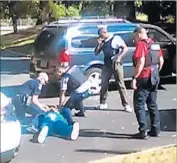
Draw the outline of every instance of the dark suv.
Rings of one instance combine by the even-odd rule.
[[[121,36],[124,40],[129,48],[128,52],[123,60],[124,72],[125,80],[130,80],[132,76],[133,72],[132,56],[134,52],[135,48],[135,44],[132,35],[133,31],[139,24],[131,23],[123,19],[92,19],[86,20],[83,19],[79,20],[69,20],[57,22],[50,23],[49,25],[45,26],[35,40],[34,49],[31,66],[31,72],[36,73],[43,71],[47,72],[52,80],[53,71],[57,65],[62,62],[66,62],[65,58],[69,56],[69,61],[68,61],[70,65],[77,65],[80,67],[90,80],[92,80],[95,87],[95,93],[98,93],[100,89],[101,75],[101,68],[103,64],[103,54],[96,56],[94,53],[94,49],[97,43],[98,33],[97,35],[98,28],[103,26],[107,28],[108,32]],[[156,26],[147,24],[141,24],[143,26],[149,31],[149,35],[157,42],[159,42],[163,50],[165,62],[161,75],[165,76],[169,75],[173,72],[176,72],[176,46],[175,41],[170,35],[160,28]]]

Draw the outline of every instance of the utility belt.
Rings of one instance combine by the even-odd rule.
[[[17,94],[16,96],[19,98],[22,105],[29,106],[32,102],[32,97],[27,94],[23,95],[25,94]]]

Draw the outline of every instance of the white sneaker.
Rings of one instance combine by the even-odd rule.
[[[99,109],[107,109],[108,108],[107,103],[103,104],[100,104]]]
[[[38,143],[43,144],[45,141],[48,134],[49,128],[48,126],[44,126],[40,132],[39,132],[37,140],[38,140]]]
[[[78,122],[74,122],[73,127],[73,129],[71,135],[71,140],[76,140],[79,136],[79,123]]]
[[[130,105],[126,105],[124,108],[125,111],[130,113],[134,111],[133,110]]]

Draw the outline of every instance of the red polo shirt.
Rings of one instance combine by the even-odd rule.
[[[148,49],[147,45],[144,41],[140,41],[136,44],[136,48],[135,51],[134,56],[133,56],[135,60],[137,60],[144,56],[146,56],[148,53]],[[144,67],[138,78],[148,78],[151,74],[151,69],[150,67],[146,67],[145,69]],[[145,41],[148,43],[152,43],[155,42],[151,39],[149,38]],[[160,50],[159,55],[160,56],[162,56],[162,50]]]

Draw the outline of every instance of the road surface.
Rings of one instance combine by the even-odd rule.
[[[76,141],[65,140],[57,137],[48,137],[44,145],[35,144],[30,141],[32,135],[25,130],[25,128],[29,122],[22,125],[23,134],[19,156],[14,159],[11,163],[40,163],[38,162],[47,163],[85,163],[89,161],[119,154],[124,154],[146,149],[152,147],[176,143],[176,108],[177,110],[176,102],[177,98],[176,96],[177,88],[175,84],[171,83],[167,84],[164,84],[158,94],[158,101],[161,118],[161,136],[158,138],[150,138],[148,141],[131,139],[131,135],[137,132],[138,127],[135,115],[134,113],[130,114],[123,112],[118,92],[115,90],[109,92],[108,101],[108,109],[104,110],[94,110],[94,106],[98,105],[99,97],[95,96],[83,102],[87,108],[87,118],[74,118],[80,122],[80,138]],[[29,61],[21,58],[10,57],[5,59],[1,59],[1,87],[17,85],[20,84],[29,79],[28,75]],[[40,99],[42,103],[53,104],[57,104],[59,98]],[[132,106],[132,98],[133,94],[132,90],[128,90],[129,98]]]

